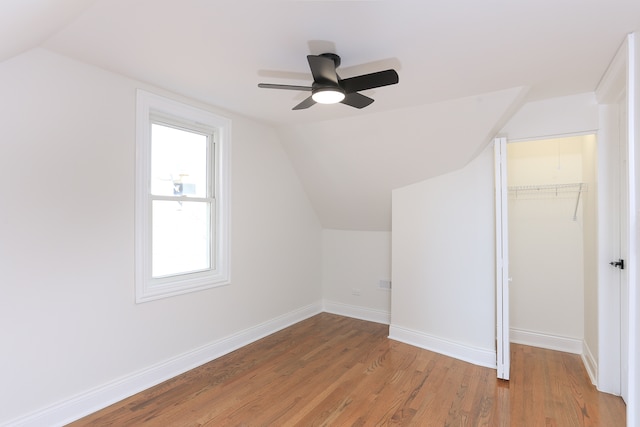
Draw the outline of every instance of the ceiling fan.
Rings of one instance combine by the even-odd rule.
[[[343,79],[338,76],[336,69],[340,66],[341,58],[335,53],[324,53],[320,55],[308,55],[307,58],[314,81],[311,86],[284,85],[279,84],[259,83],[257,87],[264,88],[310,91],[311,95],[293,108],[293,110],[306,109],[317,103],[331,104],[339,102],[360,109],[369,105],[375,100],[357,92],[365,90],[395,84],[399,81],[397,72],[391,69]]]

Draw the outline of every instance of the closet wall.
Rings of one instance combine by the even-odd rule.
[[[585,257],[593,252],[595,231],[591,211],[595,209],[594,155],[595,139],[592,135],[508,144],[509,230],[510,275],[512,279],[510,290],[511,339],[516,342],[581,354],[585,331],[585,304],[589,307],[590,293],[585,299],[585,275],[592,276],[589,266],[585,266]]]

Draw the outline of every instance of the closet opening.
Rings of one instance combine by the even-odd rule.
[[[597,249],[596,138],[594,134],[523,142],[510,142],[507,146],[507,165],[509,264],[510,342],[583,355],[583,343],[597,343],[598,324],[597,315]]]

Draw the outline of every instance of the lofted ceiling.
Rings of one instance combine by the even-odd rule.
[[[391,190],[460,168],[470,161],[523,102],[593,91],[626,34],[640,28],[640,2],[636,0],[332,0],[31,0],[6,0],[0,3],[0,61],[37,46],[155,85],[272,125],[276,130],[321,221],[325,228],[364,230],[388,230],[390,226]],[[306,55],[334,52],[343,57],[339,73],[342,78],[389,68],[398,70],[400,84],[366,91],[376,102],[361,111],[344,105],[317,105],[307,110],[290,110],[309,94],[257,88],[259,82],[301,85],[311,84]]]

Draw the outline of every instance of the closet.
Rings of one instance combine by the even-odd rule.
[[[597,300],[595,260],[596,252],[596,158],[596,142],[594,134],[544,140],[508,143],[507,148],[509,239],[510,305],[511,342],[519,343],[575,353],[581,353],[586,330],[591,330],[596,319]]]

